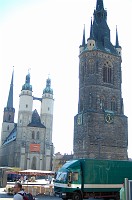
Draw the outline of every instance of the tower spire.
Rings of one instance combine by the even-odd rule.
[[[91,16],[91,21],[90,34],[90,38],[93,38],[93,26],[92,22],[92,18]]]
[[[100,10],[104,9],[103,0],[97,0],[96,6],[96,10]]]
[[[116,42],[115,46],[116,48],[121,47],[119,45],[119,41],[118,36],[117,25],[116,28]]]
[[[14,66],[13,69],[11,81],[9,93],[8,98],[7,104],[7,108],[13,108],[13,87],[14,73]]]
[[[85,44],[85,25],[84,23],[83,35],[82,46],[85,46],[86,42]]]

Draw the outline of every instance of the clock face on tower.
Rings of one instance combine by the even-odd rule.
[[[109,113],[106,113],[105,116],[105,122],[110,124],[113,123],[114,117],[113,119],[113,114]]]

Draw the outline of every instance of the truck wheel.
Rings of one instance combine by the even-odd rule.
[[[82,198],[81,199],[81,194],[79,193],[74,193],[72,199],[73,200],[81,200]]]

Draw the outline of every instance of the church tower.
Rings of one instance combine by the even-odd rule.
[[[3,120],[2,127],[1,140],[1,144],[3,144],[3,143],[9,134],[14,128],[14,121],[15,109],[13,107],[13,82],[14,76],[14,72],[13,70],[12,75],[10,87],[8,98],[7,102],[7,106],[4,109]]]
[[[47,170],[51,170],[52,168],[52,160],[53,150],[52,135],[53,119],[53,107],[54,103],[53,94],[53,90],[51,88],[51,80],[49,77],[46,81],[46,87],[43,91],[41,107],[41,122],[45,125],[46,129],[45,147],[46,156],[47,162],[46,160],[47,165],[46,168]]]
[[[19,97],[20,97],[19,104],[18,120],[18,126],[26,126],[31,122],[32,112],[33,102],[32,89],[32,85],[30,83],[30,76],[29,72],[26,76],[25,84],[22,87],[21,93]]]
[[[122,92],[121,83],[122,85],[122,72],[121,65],[122,61],[121,52],[121,47],[119,44],[117,28],[116,31],[116,43],[114,46],[111,42],[110,37],[110,30],[107,23],[107,11],[104,9],[103,0],[97,0],[96,7],[94,11],[93,18],[93,23],[91,19],[90,35],[86,44],[85,37],[85,29],[84,29],[82,46],[80,46],[79,63],[79,94],[78,113],[74,119],[74,154],[75,158],[86,158],[109,159],[125,160],[128,159],[127,149],[128,147],[128,119],[124,114]]]

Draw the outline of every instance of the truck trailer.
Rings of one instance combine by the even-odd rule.
[[[69,199],[78,200],[92,198],[98,199],[96,198],[110,199],[119,200],[119,192],[123,184],[125,177],[132,181],[132,161],[128,161],[122,160],[124,161],[116,160],[106,160],[86,159],[80,159],[76,160],[72,160],[67,162],[60,168],[56,174],[54,182],[54,191],[55,195],[57,195],[61,198],[65,200]]]

